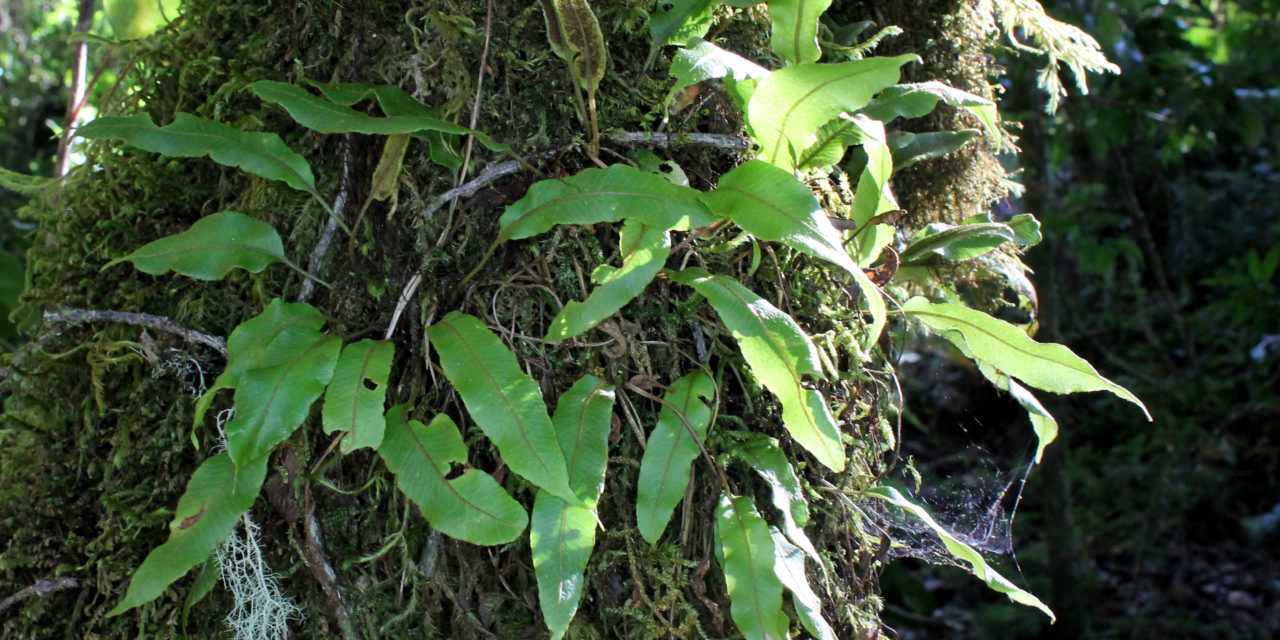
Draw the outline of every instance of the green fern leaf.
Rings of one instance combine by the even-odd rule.
[[[712,410],[701,400],[715,398],[715,384],[700,368],[670,384],[664,397],[666,403],[660,411],[656,426],[649,435],[641,464],[637,489],[636,505],[637,525],[642,536],[652,544],[656,544],[667,526],[677,505],[685,494],[690,478],[691,462],[700,454],[699,441],[705,441]],[[693,437],[690,428],[697,434],[698,442]]]
[[[455,423],[446,414],[437,414],[428,426],[416,420],[404,420],[405,406],[399,405],[387,411],[384,437],[377,451],[394,475],[400,490],[415,503],[429,524],[450,537],[477,545],[494,545],[507,543],[517,538],[529,522],[526,512],[491,476],[477,469],[469,469],[457,478],[448,479],[451,465],[466,462],[466,447]]]
[[[440,363],[445,375],[454,386],[475,422],[493,442],[511,470],[537,486],[573,504],[583,506],[572,490],[562,452],[538,385],[521,371],[514,355],[477,318],[454,311],[427,330],[431,343],[439,353]]]

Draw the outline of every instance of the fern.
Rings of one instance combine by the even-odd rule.
[[[1107,60],[1098,43],[1092,36],[1077,27],[1058,21],[1047,15],[1040,3],[1035,0],[981,0],[973,10],[986,20],[990,30],[1007,36],[1015,49],[1028,53],[1047,56],[1046,64],[1038,73],[1037,84],[1050,95],[1045,110],[1051,114],[1056,112],[1067,92],[1059,73],[1059,64],[1064,64],[1071,70],[1077,87],[1082,94],[1088,94],[1087,72],[1120,74],[1120,67]],[[1015,34],[1019,28],[1034,46],[1021,43]]]

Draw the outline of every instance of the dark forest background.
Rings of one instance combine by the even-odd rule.
[[[995,539],[1007,538],[1017,555],[992,555],[1022,584],[1048,600],[1061,620],[1051,629],[1037,612],[1010,604],[958,570],[905,560],[885,574],[886,621],[904,637],[1272,638],[1280,633],[1280,329],[1280,168],[1276,166],[1280,123],[1280,2],[1266,1],[1174,0],[1044,1],[1048,13],[1090,31],[1123,74],[1089,79],[1090,94],[1074,93],[1050,116],[1033,78],[1041,62],[996,48],[990,53],[1009,66],[1010,84],[1000,107],[1006,118],[1022,123],[1018,165],[1025,194],[1000,206],[1035,213],[1044,224],[1045,242],[1027,254],[1039,292],[1039,340],[1065,343],[1145,401],[1156,421],[1141,422],[1130,408],[1102,396],[1057,401],[1050,407],[1064,429],[1045,462],[1020,483],[1034,441],[1017,406],[994,395],[978,374],[949,358],[925,354],[912,367],[904,448],[938,492],[931,499],[939,513],[998,512]],[[21,173],[50,176],[67,104],[74,2],[0,2],[0,166]],[[0,189],[0,348],[8,353],[24,343],[18,299],[25,279],[22,255],[33,237],[13,214],[24,198]],[[94,90],[112,86],[109,65]]]

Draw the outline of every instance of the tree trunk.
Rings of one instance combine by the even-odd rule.
[[[309,300],[327,315],[329,331],[352,340],[392,332],[397,351],[389,396],[434,414],[466,415],[423,341],[425,327],[457,308],[497,326],[549,403],[584,372],[624,387],[638,375],[665,384],[708,361],[724,386],[722,423],[780,436],[776,411],[753,381],[734,374],[739,358],[669,283],[657,282],[623,312],[624,321],[572,343],[543,344],[540,329],[561,301],[582,299],[595,266],[618,260],[615,228],[571,227],[499,248],[485,261],[500,213],[539,179],[572,174],[592,164],[579,141],[587,134],[566,66],[552,54],[538,4],[457,1],[260,3],[188,0],[174,29],[136,44],[101,114],[147,113],[160,125],[185,112],[247,130],[277,132],[312,164],[319,191],[355,234],[333,234],[327,213],[297,191],[200,159],[167,158],[117,145],[97,142],[56,199],[37,199],[25,211],[47,239],[27,257],[35,280],[27,299],[55,313],[3,383],[5,420],[0,499],[0,597],[53,577],[74,577],[78,585],[26,599],[0,614],[4,637],[216,636],[234,602],[222,587],[201,598],[199,567],[152,601],[117,617],[105,618],[147,553],[168,538],[165,528],[194,468],[211,454],[219,433],[212,420],[193,426],[193,404],[226,364],[217,349],[149,322],[75,322],[61,307],[148,314],[212,336],[225,336],[276,298]],[[313,419],[274,452],[262,496],[249,513],[261,528],[264,559],[306,616],[290,625],[297,636],[499,638],[544,637],[527,535],[497,548],[458,543],[427,526],[378,458],[366,450],[339,456]],[[717,564],[712,526],[718,492],[702,466],[661,545],[649,545],[637,535],[634,506],[641,437],[662,407],[634,392],[619,402],[595,549],[586,574],[587,589],[570,638],[737,637]],[[438,141],[411,140],[394,196],[373,201],[371,181],[384,150],[381,136],[312,133],[243,88],[254,81],[396,84],[443,116],[509,144],[527,163],[456,198],[439,197],[508,160],[467,138],[449,149]],[[321,288],[280,265],[207,283],[172,274],[147,276],[110,261],[225,209],[270,222],[285,238],[285,253],[331,285]],[[669,85],[669,47],[649,69],[648,1],[620,0],[596,5],[610,63],[597,95],[600,130],[630,132],[658,130]],[[834,575],[821,596],[839,637],[878,637],[877,558],[881,540],[850,529],[854,516],[838,500],[815,501],[811,535],[833,558]],[[907,27],[906,50],[951,36],[952,47],[922,46],[921,79],[947,79],[964,89],[989,95],[981,40],[960,3],[900,1],[870,9],[839,2],[830,12],[846,23],[863,16]],[[900,194],[919,223],[982,211],[994,197],[999,166],[988,148],[926,163],[902,177]],[[868,486],[883,454],[888,398],[850,377],[825,389],[850,409],[851,469],[835,485]],[[770,251],[751,284],[769,300],[812,325],[845,330],[819,310],[850,302],[804,291],[808,271],[793,272]],[[675,141],[655,145],[660,158],[678,163],[694,188],[708,189],[742,158],[734,146]],[[678,133],[741,134],[741,117],[724,91],[709,87],[665,126]],[[768,57],[768,24],[760,19],[728,21],[716,34],[725,48],[759,60]],[[468,427],[469,466],[487,470],[527,507],[534,495]],[[605,135],[599,157],[607,165],[638,156],[636,144]]]

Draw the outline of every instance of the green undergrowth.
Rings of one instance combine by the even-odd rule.
[[[198,569],[160,598],[117,620],[103,617],[147,552],[161,543],[181,489],[202,455],[190,445],[216,439],[213,420],[191,432],[192,385],[209,385],[223,364],[218,356],[157,334],[152,348],[161,359],[194,358],[205,370],[182,378],[147,362],[136,327],[71,326],[26,365],[20,381],[4,381],[6,451],[0,503],[0,593],[13,593],[45,576],[74,575],[82,586],[32,601],[3,621],[13,637],[219,636],[231,596],[218,587],[184,615],[184,601]],[[467,124],[484,34],[483,4],[442,2],[347,12],[326,3],[270,8],[248,3],[187,2],[182,25],[116,53],[130,62],[104,113],[148,112],[160,124],[182,111],[251,130],[274,131],[311,162],[322,194],[339,192],[346,145],[351,159],[350,212],[362,205],[381,146],[373,136],[314,134],[242,88],[257,78],[399,84],[449,119]],[[526,537],[498,548],[477,547],[434,534],[399,492],[385,466],[368,453],[329,458],[309,477],[330,439],[302,430],[272,458],[266,486],[252,513],[262,526],[267,561],[308,616],[296,629],[301,638],[338,633],[325,596],[301,558],[307,486],[355,626],[364,636],[518,637],[541,625]],[[107,262],[218,210],[243,211],[282,230],[289,259],[304,265],[326,222],[325,212],[301,193],[201,159],[166,158],[116,145],[94,144],[93,167],[78,168],[56,199],[36,199],[23,212],[44,234],[27,258],[35,281],[26,298],[33,305],[146,312],[222,337],[280,293],[296,297],[303,278],[280,265],[207,283],[173,275],[140,276],[126,263],[98,271]],[[331,318],[333,330],[349,337],[381,337],[407,275],[421,268],[425,282],[398,328],[397,385],[402,399],[461,417],[457,400],[424,365],[420,337],[432,305],[460,309],[525,336],[540,337],[560,301],[583,298],[581,282],[598,263],[618,261],[615,225],[564,229],[530,244],[503,246],[469,285],[460,279],[485,251],[500,212],[540,176],[523,171],[424,221],[418,212],[454,181],[416,141],[405,158],[397,206],[373,202],[351,252],[339,232],[315,299]],[[651,547],[635,533],[634,495],[641,450],[625,420],[617,434],[599,519],[610,524],[599,536],[586,577],[592,587],[570,632],[580,638],[732,637],[736,632],[712,554],[715,492],[709,482],[676,515],[673,539]],[[478,124],[522,154],[560,148],[583,130],[572,102],[563,98],[569,80],[547,47],[541,10],[498,3]],[[699,361],[690,323],[715,326],[712,315],[662,283],[630,304],[627,352],[610,357],[602,346],[551,345],[503,336],[554,404],[556,393],[586,371],[621,385],[638,372],[667,381]],[[597,7],[610,44],[612,70],[599,90],[602,129],[643,130],[656,128],[668,82],[665,59],[639,74],[649,43],[640,2]],[[819,331],[856,335],[861,322],[824,313],[843,304],[817,285],[831,276],[781,247],[744,280]],[[782,435],[756,381],[736,373],[742,358],[725,334],[701,336],[724,387],[722,426]],[[695,187],[707,188],[738,160],[728,151],[680,146],[665,155],[683,167]],[[502,469],[473,425],[466,432],[471,465],[495,473],[519,501],[532,502],[532,486]],[[873,577],[863,575],[837,592],[853,620],[874,625]],[[679,121],[684,130],[734,134],[736,126],[721,120],[729,100],[724,95]],[[867,415],[866,381],[834,381],[828,393]],[[588,164],[581,152],[571,149],[537,166],[544,175],[572,174]],[[745,271],[752,259],[740,249],[707,255],[719,272]],[[727,35],[768,47],[762,28],[734,23]],[[640,424],[651,425],[660,406],[640,398],[632,407]],[[476,146],[470,172],[504,159]],[[847,564],[861,552],[857,543],[841,551]],[[630,151],[604,142],[604,157]],[[582,338],[590,345],[609,339],[597,331]],[[866,462],[849,466],[851,476],[868,473]],[[847,537],[831,528],[819,535]]]
[[[604,492],[591,506],[599,522],[569,638],[763,637],[761,628],[790,623],[783,611],[742,612],[743,590],[766,589],[779,579],[743,580],[743,558],[772,547],[765,522],[784,518],[770,502],[777,485],[736,439],[757,438],[795,474],[810,511],[811,570],[799,569],[838,637],[866,637],[879,629],[878,576],[887,551],[880,500],[911,511],[896,489],[874,494],[899,443],[892,419],[900,407],[891,359],[904,322],[886,323],[880,292],[848,254],[867,238],[842,237],[825,217],[852,219],[861,169],[814,171],[805,183],[785,165],[793,128],[842,123],[823,111],[788,121],[794,109],[757,107],[755,127],[779,120],[769,164],[726,149],[678,143],[656,153],[689,176],[680,198],[710,222],[668,224],[674,250],[640,295],[581,335],[559,342],[544,340],[565,303],[587,297],[596,267],[624,263],[619,234],[635,212],[518,236],[503,210],[601,173],[593,165],[648,160],[608,138],[611,131],[741,134],[743,122],[729,83],[715,81],[665,124],[671,48],[659,48],[652,67],[646,2],[596,3],[610,61],[595,94],[602,140],[587,140],[591,119],[542,15],[552,4],[521,6],[467,2],[385,3],[375,11],[323,2],[278,7],[194,0],[171,29],[120,49],[126,68],[101,109],[107,128],[144,113],[157,125],[200,119],[278,136],[314,170],[317,195],[201,158],[175,158],[137,150],[87,126],[89,163],[73,171],[62,190],[38,195],[22,214],[37,225],[26,301],[34,308],[74,307],[154,314],[224,338],[247,328],[265,307],[315,322],[313,345],[379,339],[392,326],[390,375],[353,378],[406,410],[376,411],[379,427],[416,435],[460,425],[462,475],[449,470],[413,489],[410,453],[341,449],[318,405],[268,446],[232,435],[250,420],[227,422],[225,457],[216,447],[230,397],[215,390],[235,387],[237,409],[253,374],[275,370],[275,361],[253,366],[199,348],[122,325],[67,326],[3,383],[7,457],[0,473],[0,530],[12,539],[0,552],[0,593],[15,592],[43,576],[77,576],[81,587],[25,605],[8,621],[17,637],[65,637],[51,619],[92,637],[218,635],[232,595],[217,587],[203,598],[199,568],[183,578],[153,578],[162,594],[134,595],[146,553],[197,532],[240,493],[216,490],[197,510],[177,500],[193,471],[241,479],[266,466],[266,480],[250,514],[262,529],[265,560],[307,617],[293,624],[298,636],[502,638],[542,635],[544,622],[528,530],[480,547],[440,533],[467,523],[431,515],[422,486],[498,489],[490,504],[522,510],[544,499],[587,501],[562,478],[528,472],[539,451],[505,449],[477,404],[516,404],[507,393],[529,381],[552,408],[587,374],[614,388]],[[924,34],[949,30],[959,43],[907,42],[929,61],[903,81],[943,79],[974,93],[922,125],[926,131],[987,127],[988,141],[967,146],[960,160],[924,161],[901,174],[912,223],[896,231],[908,236],[927,222],[949,222],[936,236],[981,241],[947,260],[966,262],[1014,239],[1012,226],[973,218],[1003,192],[991,121],[967,121],[989,93],[979,34],[956,13],[896,18]],[[384,163],[383,138],[303,127],[259,89],[335,87],[337,82],[400,87],[446,123],[479,130],[468,159],[465,136],[432,132],[411,140],[397,180],[374,198],[370,180]],[[286,260],[304,268],[330,219],[332,205],[353,229],[337,232],[315,284],[273,259],[212,281],[178,266],[145,267],[138,251],[222,212],[237,212],[279,231]],[[689,374],[706,375],[717,391],[705,407],[691,391],[689,411],[715,409],[704,444],[715,463],[694,459],[691,486],[661,537],[642,535],[637,506],[648,438]],[[907,297],[907,293],[958,293],[936,277],[945,262],[924,250],[912,283],[887,288],[1009,390],[1023,363],[996,362],[956,306]],[[762,10],[718,8],[711,29],[745,59],[768,61],[782,83],[850,69],[803,60],[781,59]],[[819,191],[826,209],[796,212],[790,232],[770,232],[768,215],[712,212],[756,196],[749,176],[780,176],[780,190]],[[763,339],[813,341],[819,366],[792,353],[773,354],[730,331],[732,311],[765,327]],[[513,155],[525,157],[522,169],[437,209],[434,197]],[[1047,608],[956,548],[985,582],[1024,604]],[[497,393],[466,376],[466,349],[500,354],[481,363]],[[642,170],[621,170],[624,188],[675,189]],[[868,75],[886,77],[911,60],[908,56],[870,61]],[[870,157],[879,121],[863,116],[856,141]],[[880,184],[868,184],[871,207],[865,218],[893,209]],[[316,529],[344,604],[326,589]],[[893,221],[866,221],[869,235],[894,241]],[[836,28],[858,17],[855,6],[839,6],[829,16]],[[735,307],[712,298],[741,289],[753,297]],[[381,116],[382,97],[354,103],[359,113]],[[279,310],[314,284],[311,305]],[[193,400],[213,385],[211,410],[193,410]],[[839,420],[829,436],[811,402]],[[484,78],[473,128],[471,107],[483,58]],[[785,612],[812,624],[797,595]],[[736,187],[712,190],[730,170],[739,171]],[[855,86],[870,98],[894,81]]]

